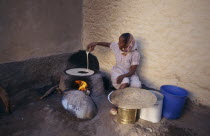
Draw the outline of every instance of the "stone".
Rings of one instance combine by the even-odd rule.
[[[153,132],[151,128],[146,128],[151,134]]]
[[[81,91],[75,90],[71,90],[73,91],[69,91],[65,92],[62,98],[62,104],[64,108],[72,114],[76,116],[77,118],[84,119],[92,119],[97,113],[97,108],[95,104],[91,98],[83,92]]]

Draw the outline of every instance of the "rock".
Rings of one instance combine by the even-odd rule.
[[[146,128],[151,134],[153,132],[151,128]]]
[[[87,95],[85,95],[85,93],[81,91],[75,90],[71,91],[69,91],[65,92],[63,97],[62,98],[62,104],[65,109],[74,115],[78,118],[83,119],[91,119],[95,116],[97,112],[97,108],[95,104],[91,98]]]

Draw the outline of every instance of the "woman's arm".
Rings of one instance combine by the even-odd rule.
[[[117,84],[120,84],[124,78],[125,77],[129,77],[133,75],[136,71],[138,65],[133,65],[130,67],[130,71],[128,73],[121,75],[117,77]]]
[[[109,48],[111,43],[105,42],[92,42],[94,43],[90,43],[87,47],[87,50],[90,52],[94,50],[95,46],[97,45],[105,47],[108,47]]]

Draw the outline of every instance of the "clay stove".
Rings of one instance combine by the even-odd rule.
[[[102,76],[100,72],[99,71],[99,64],[97,58],[91,54],[89,54],[89,69],[95,72],[94,73],[93,75],[85,76],[70,75],[66,73],[66,70],[65,70],[60,82],[59,87],[60,85],[61,90],[65,91],[62,99],[62,103],[63,107],[78,118],[85,119],[90,119],[94,117],[96,115],[97,111],[97,107],[94,101],[94,98],[104,94],[104,88]],[[68,69],[81,68],[87,68],[86,53],[85,51],[80,51],[75,53],[69,58],[68,62],[67,71]],[[84,92],[79,89],[81,82],[87,83],[87,87]],[[86,93],[88,89],[89,93]],[[84,74],[86,74],[85,71]]]

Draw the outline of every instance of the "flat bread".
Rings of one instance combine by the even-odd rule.
[[[111,94],[110,99],[111,103],[112,103],[116,106],[121,108],[130,109],[138,109],[150,107],[154,105],[157,101],[157,97],[151,92],[147,90],[138,88],[129,87],[124,89],[119,89],[115,91]]]

